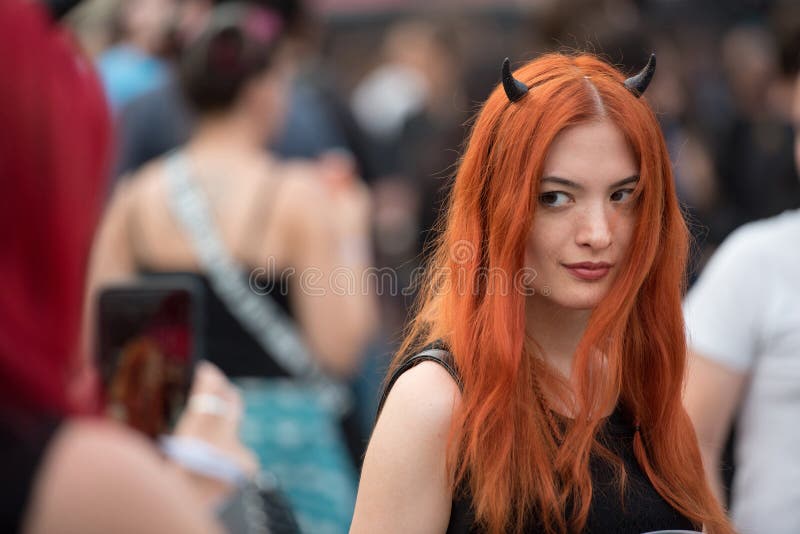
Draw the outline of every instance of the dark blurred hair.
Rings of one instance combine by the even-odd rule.
[[[285,26],[286,32],[296,37],[301,37],[308,29],[310,22],[309,12],[303,0],[247,0],[247,2],[277,13],[284,22]],[[237,0],[214,0],[212,4],[217,5]]]
[[[104,199],[110,159],[110,123],[105,98],[89,59],[81,54],[71,35],[52,21],[44,5],[26,0],[1,0],[0,13],[0,72],[5,73],[0,88],[0,191],[0,226],[4,235],[0,251],[0,279],[3,285],[3,296],[0,300],[0,409],[30,413],[45,411],[63,413],[79,408],[70,403],[67,387],[79,364],[79,341],[87,258],[96,222]]]
[[[277,13],[249,3],[227,2],[214,8],[206,28],[185,50],[180,62],[180,75],[181,85],[189,103],[198,113],[222,111],[229,108],[236,100],[245,85],[270,67],[277,48],[284,35],[285,23]]]

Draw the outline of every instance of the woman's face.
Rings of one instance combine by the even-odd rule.
[[[609,120],[581,124],[567,128],[557,136],[546,158],[538,195],[536,208],[526,250],[526,267],[534,269],[536,273],[533,283],[534,299],[545,299],[560,307],[579,310],[587,310],[596,307],[608,292],[625,260],[637,218],[633,190],[638,179],[638,166],[620,130]]]

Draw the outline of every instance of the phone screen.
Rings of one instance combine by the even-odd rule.
[[[153,438],[170,430],[185,404],[195,361],[199,353],[198,310],[198,293],[192,286],[177,284],[155,286],[143,284],[103,289],[99,297],[98,362],[103,383],[106,411],[109,416],[132,427]]]

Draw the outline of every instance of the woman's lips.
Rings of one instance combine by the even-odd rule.
[[[580,262],[582,263],[564,264],[562,265],[575,277],[582,280],[593,281],[600,280],[608,274],[612,266],[613,265],[605,262]]]

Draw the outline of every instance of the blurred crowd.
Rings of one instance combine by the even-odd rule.
[[[693,280],[728,234],[744,224],[800,207],[800,189],[794,145],[793,89],[800,61],[800,3],[790,0],[571,0],[438,2],[251,0],[277,13],[286,39],[267,69],[276,76],[236,96],[192,69],[191,47],[205,27],[213,2],[206,0],[85,0],[67,19],[98,71],[113,124],[113,146],[105,184],[106,213],[94,254],[88,292],[137,272],[206,271],[206,284],[215,285],[214,269],[191,258],[202,245],[187,246],[162,217],[169,195],[159,191],[154,177],[171,172],[163,157],[179,149],[198,172],[233,258],[248,270],[263,268],[276,249],[280,268],[343,264],[359,272],[374,267],[376,301],[331,300],[326,304],[303,304],[301,299],[279,305],[297,322],[324,368],[342,378],[353,395],[355,410],[345,431],[354,473],[372,424],[380,383],[408,316],[418,279],[472,116],[498,80],[503,57],[517,64],[551,50],[590,50],[632,74],[656,51],[659,70],[646,96],[660,119],[674,166],[677,186],[695,240],[691,276]],[[215,362],[229,377],[259,375],[227,353]],[[268,21],[236,20],[263,42],[270,42]],[[308,239],[276,235],[295,224],[309,232]],[[261,170],[281,180],[261,186],[253,175]],[[220,45],[214,58],[226,74],[226,48]],[[118,248],[120,235],[133,236],[133,251]],[[340,247],[328,255],[318,244],[330,238]],[[218,307],[237,318],[236,308],[223,297]],[[324,183],[325,195],[315,192],[314,180]],[[326,211],[345,216],[322,220]],[[260,236],[259,228],[279,228]],[[341,491],[354,492],[354,480]],[[251,350],[264,349],[256,339]]]
[[[551,50],[590,50],[631,72],[641,67],[651,49],[658,52],[659,73],[648,96],[661,121],[676,170],[679,192],[689,214],[696,242],[696,268],[736,226],[797,206],[800,190],[792,155],[792,89],[800,48],[800,7],[795,2],[775,0],[725,2],[676,0],[567,0],[563,1],[438,3],[434,6],[388,2],[272,2],[291,17],[298,65],[284,127],[271,146],[282,157],[315,157],[334,149],[355,159],[357,173],[372,187],[374,202],[374,243],[378,266],[397,269],[399,286],[410,291],[385,291],[382,297],[385,339],[395,339],[413,294],[413,277],[431,234],[471,116],[497,80],[499,60],[507,56],[517,63]],[[118,124],[117,164],[110,183],[185,139],[190,118],[174,108],[173,93],[152,91],[170,83],[170,67],[177,55],[173,17],[178,0],[89,0],[71,19],[96,61]],[[190,28],[191,16],[180,23]]]

